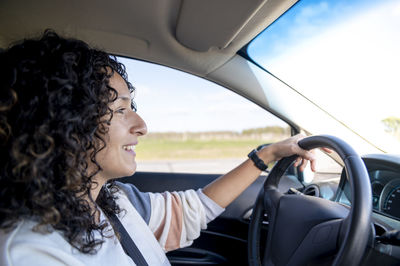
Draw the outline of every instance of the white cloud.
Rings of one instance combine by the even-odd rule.
[[[387,137],[382,137],[383,129],[381,120],[389,116],[395,116],[400,117],[400,109],[398,103],[400,96],[400,83],[398,77],[398,67],[400,60],[400,10],[400,3],[393,2],[380,2],[375,6],[356,15],[348,16],[339,22],[335,21],[328,27],[324,26],[324,30],[315,27],[315,36],[311,38],[304,38],[299,35],[291,34],[300,38],[290,40],[290,44],[284,52],[268,59],[267,68],[272,72],[323,108],[366,137],[376,143],[383,143],[387,141]],[[307,20],[303,17],[305,29],[297,28],[298,32],[307,32],[309,26]],[[313,15],[311,11],[307,10],[304,14]],[[390,143],[383,144],[388,147]]]

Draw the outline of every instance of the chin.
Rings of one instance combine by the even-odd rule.
[[[120,178],[133,175],[136,171],[137,165],[136,167],[136,163],[132,163],[128,164],[119,164],[118,166],[116,165],[111,169],[109,169],[108,174],[109,172],[109,176],[111,179]]]
[[[129,176],[133,175],[136,171],[136,163],[133,165],[129,165],[131,166],[125,169],[127,170],[123,172],[125,172],[122,176],[122,177],[125,176]]]

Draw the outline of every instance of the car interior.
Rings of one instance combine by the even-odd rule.
[[[335,151],[329,155],[342,169],[333,182],[330,178],[320,181],[304,182],[305,175],[292,165],[294,158],[287,158],[280,161],[268,172],[264,173],[233,202],[218,218],[211,222],[191,246],[166,253],[172,265],[400,265],[400,156],[383,152],[350,130],[346,141],[342,141],[343,132],[349,129],[334,118],[325,131],[319,131],[300,123],[294,114],[285,112],[282,102],[289,99],[299,103],[294,112],[308,109],[321,120],[331,120],[329,115],[257,63],[247,53],[247,45],[299,1],[295,0],[212,1],[172,0],[130,0],[98,1],[26,0],[1,0],[0,5],[0,48],[4,49],[19,40],[38,36],[46,29],[52,29],[61,35],[77,38],[117,56],[136,59],[172,68],[211,81],[247,99],[290,125],[291,134],[317,135],[301,144],[305,149],[327,147]],[[221,174],[151,172],[137,172],[120,180],[133,184],[142,191],[160,192],[202,188]],[[358,149],[360,143],[370,148],[367,155],[363,149]],[[310,118],[307,125],[317,120]],[[349,146],[347,140],[355,140]]]

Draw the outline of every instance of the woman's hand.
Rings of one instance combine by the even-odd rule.
[[[278,142],[272,144],[267,146],[258,152],[258,156],[266,162],[277,161],[285,157],[297,154],[299,156],[296,160],[294,165],[295,167],[300,166],[300,171],[303,171],[307,165],[310,160],[311,170],[315,172],[316,166],[316,158],[313,150],[308,151],[301,148],[297,143],[306,136],[299,134],[292,137],[282,141]],[[327,153],[331,151],[328,149],[324,148]]]

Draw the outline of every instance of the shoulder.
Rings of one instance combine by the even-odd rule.
[[[70,254],[74,248],[63,238],[61,234],[55,231],[48,233],[34,231],[32,230],[36,223],[32,221],[25,220],[19,223],[16,227],[11,230],[0,230],[0,265],[30,265],[66,265],[64,264],[83,265]]]
[[[122,208],[126,208],[126,204],[129,203],[133,206],[143,219],[147,222],[149,221],[151,213],[151,206],[150,193],[140,192],[134,185],[122,183],[117,181],[115,182],[116,186],[121,190],[118,195],[119,199],[118,198],[118,203]]]

